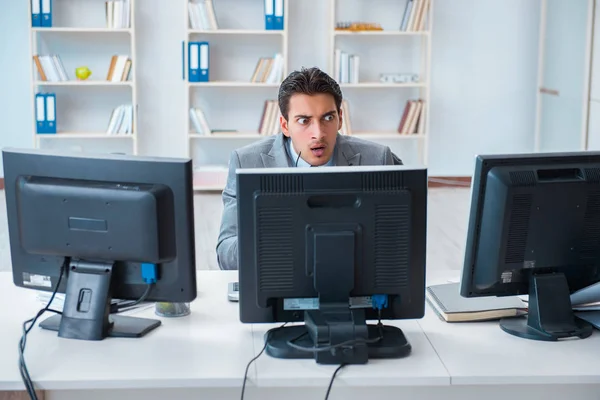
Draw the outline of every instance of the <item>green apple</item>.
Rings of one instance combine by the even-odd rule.
[[[80,67],[76,68],[75,73],[76,76],[78,80],[86,80],[91,74],[91,72],[88,67],[84,66],[85,67]]]

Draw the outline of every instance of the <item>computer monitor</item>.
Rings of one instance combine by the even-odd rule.
[[[156,158],[110,154],[70,153],[24,149],[3,149],[3,160],[7,214],[14,285],[21,287],[65,294],[63,312],[41,322],[40,327],[57,331],[60,337],[88,340],[101,340],[108,336],[139,337],[160,325],[159,320],[111,314],[111,298],[165,302],[191,302],[196,296],[195,253],[192,176],[191,160],[185,159]],[[60,277],[60,286],[55,289]]]
[[[402,166],[349,166],[347,167],[238,169],[236,176],[238,203],[239,304],[242,323],[305,322],[300,324],[270,330],[265,339],[267,354],[279,358],[314,358],[320,364],[365,363],[371,358],[390,358],[407,356],[412,348],[400,328],[378,324],[368,325],[366,320],[397,319],[416,319],[424,316],[425,292],[427,169]]]
[[[473,178],[470,214],[460,292],[463,297],[529,295],[527,316],[501,319],[500,326],[506,332],[524,338],[549,341],[572,337],[584,338],[592,334],[592,326],[574,316],[569,295],[600,280],[600,152],[574,152],[503,155],[481,155],[476,158]]]

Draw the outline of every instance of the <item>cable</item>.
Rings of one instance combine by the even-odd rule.
[[[60,270],[60,274],[56,285],[50,299],[44,308],[43,308],[37,313],[35,317],[28,320],[23,323],[23,333],[19,342],[19,368],[21,376],[27,392],[32,400],[38,400],[36,392],[25,362],[24,355],[26,344],[26,339],[27,335],[31,330],[37,321],[46,311],[62,314],[60,311],[54,310],[49,308],[60,286],[64,274],[68,265],[69,259],[65,258]],[[27,326],[28,322],[31,325]]]
[[[299,160],[301,155],[301,151],[300,151],[297,158],[295,163],[295,167],[299,166],[298,165]]]
[[[241,396],[241,400],[245,399],[244,398],[245,389],[247,380],[248,371],[252,363],[260,357],[266,349],[269,340],[272,333],[277,330],[281,329],[287,325],[287,322],[271,331],[270,330],[265,340],[265,343],[261,351],[253,358],[249,361],[246,367],[242,387]]]
[[[139,304],[145,301],[149,294],[154,284],[153,283],[149,283],[141,297],[134,301],[117,303],[113,305],[111,305],[111,313],[117,313],[121,311],[125,308],[129,308]]]
[[[331,390],[333,383],[338,372],[347,365],[342,363],[337,367],[332,376],[329,383],[325,398],[325,400],[328,400]]]

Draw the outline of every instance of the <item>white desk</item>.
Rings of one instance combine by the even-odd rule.
[[[53,332],[34,328],[29,335],[25,356],[30,373],[37,387],[46,391],[46,399],[154,399],[171,398],[180,400],[204,398],[239,399],[245,367],[250,359],[263,348],[263,334],[274,325],[246,325],[239,323],[237,305],[226,300],[227,283],[237,277],[237,272],[199,271],[199,292],[190,316],[176,319],[161,318],[163,325],[142,339],[108,339],[98,342],[61,339]],[[366,365],[345,367],[336,378],[330,399],[356,399],[377,396],[388,398],[449,399],[469,400],[474,399],[498,400],[510,397],[517,399],[587,399],[600,397],[600,333],[595,332],[591,338],[558,343],[537,342],[513,337],[501,331],[496,322],[455,324],[443,323],[429,308],[424,319],[417,321],[400,321],[393,324],[402,328],[413,347],[412,354],[406,358],[395,360],[372,360]],[[312,360],[278,360],[263,354],[249,371],[245,399],[322,399],[335,367],[318,365]],[[17,288],[12,283],[10,273],[0,273],[0,316],[2,320],[0,337],[0,390],[22,390],[23,386],[17,366],[18,355],[17,348],[22,322],[34,315],[40,307],[33,291]],[[428,283],[445,282],[449,277],[439,274],[428,278]],[[157,319],[152,310],[141,311],[134,315]]]

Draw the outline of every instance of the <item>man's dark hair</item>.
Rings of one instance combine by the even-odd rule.
[[[341,107],[342,99],[342,92],[337,82],[326,73],[316,67],[310,68],[303,68],[299,71],[294,71],[287,76],[280,86],[279,90],[278,99],[280,111],[283,117],[288,121],[289,103],[290,98],[295,94],[301,94],[312,95],[322,93],[331,94],[334,98],[338,113]]]

